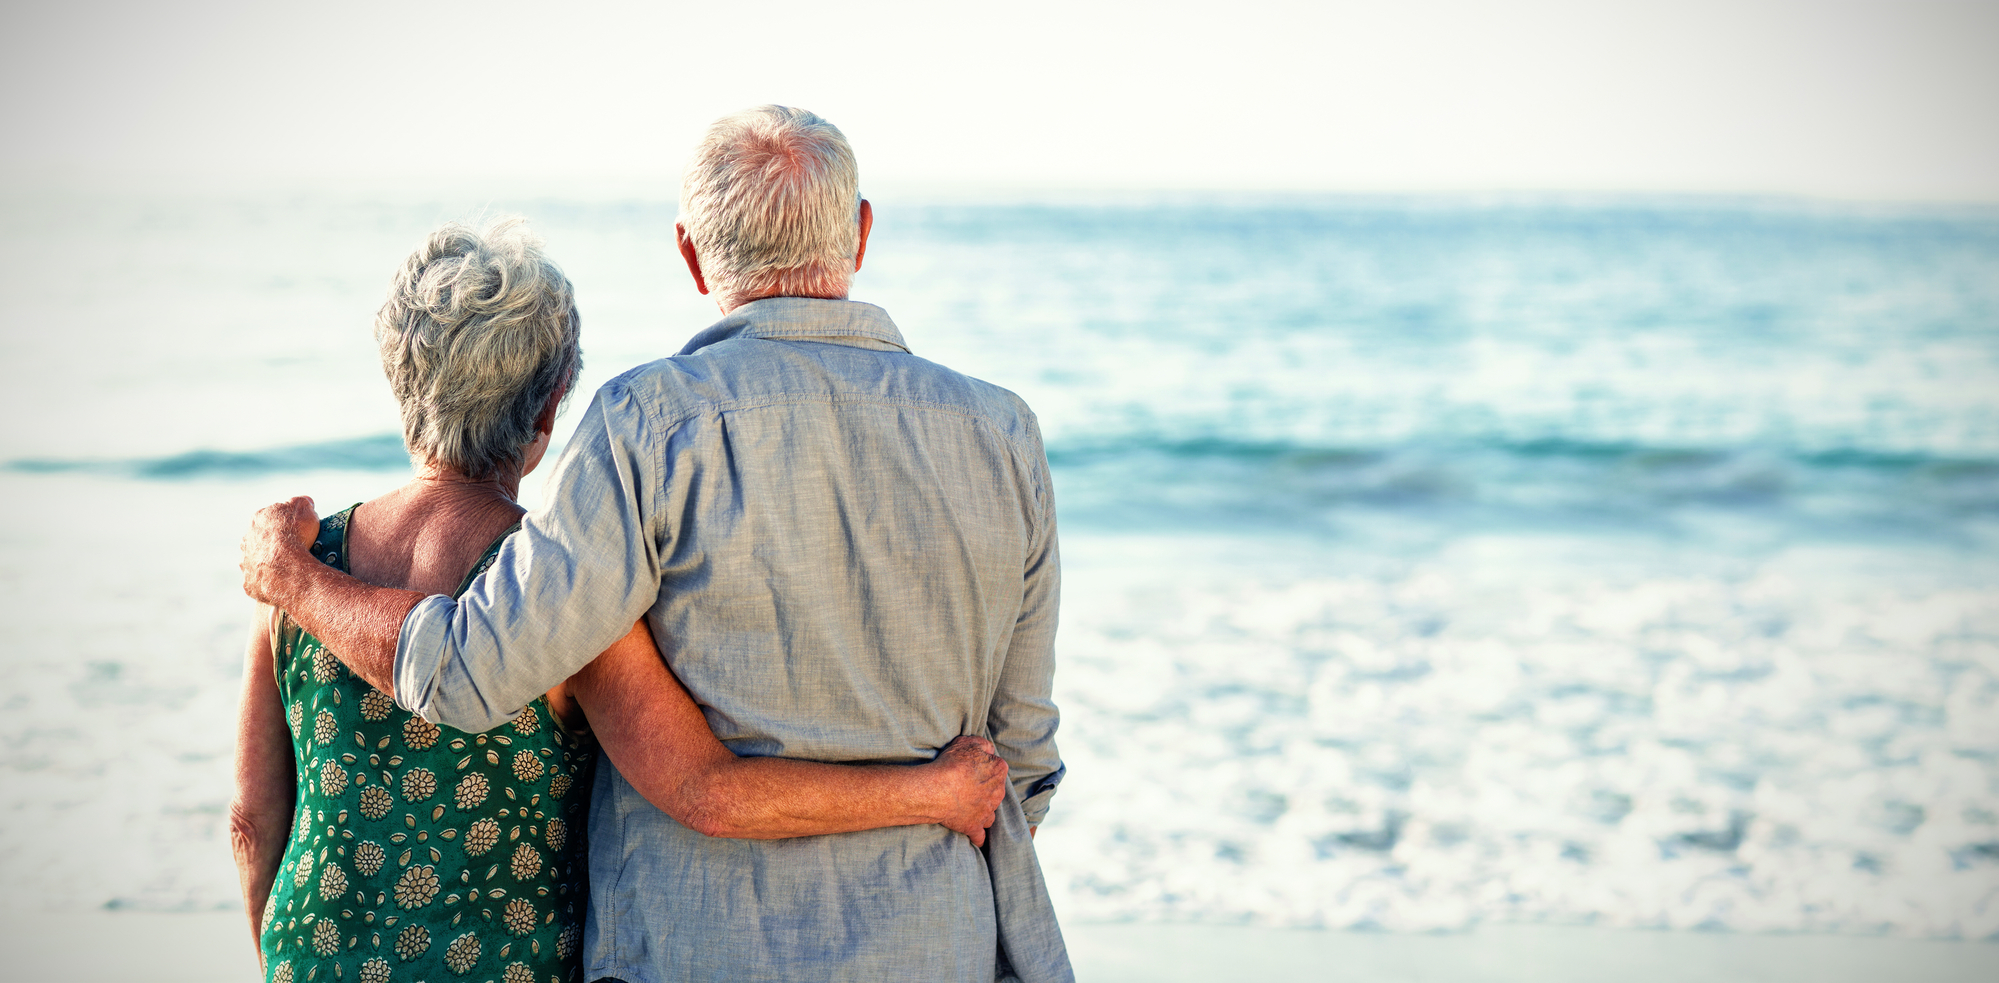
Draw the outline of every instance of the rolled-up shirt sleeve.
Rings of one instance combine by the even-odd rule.
[[[1000,756],[1008,762],[1011,777],[1028,823],[1039,824],[1046,815],[1057,787],[1066,773],[1054,738],[1060,719],[1052,694],[1060,593],[1060,563],[1052,488],[1037,430],[1034,440],[1032,470],[1039,485],[1041,514],[1024,568],[1023,596],[989,718],[990,736]]]
[[[524,705],[574,674],[624,634],[656,602],[660,585],[661,510],[657,507],[666,467],[641,405],[620,376],[597,392],[550,479],[545,508],[529,515],[503,545],[494,563],[456,599],[439,595],[426,598],[406,616],[398,641],[394,666],[396,701],[427,720],[471,732],[483,731],[513,718]]]

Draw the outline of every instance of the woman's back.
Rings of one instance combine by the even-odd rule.
[[[494,541],[518,524],[523,512],[514,499],[518,478],[473,481],[436,469],[424,469],[415,480],[352,509],[355,517],[346,531],[348,555],[341,558],[345,570],[360,579],[377,585],[415,590],[430,594],[454,594]]]
[[[510,726],[476,736],[438,727],[399,708],[391,698],[351,674],[313,637],[281,617],[274,631],[278,691],[292,735],[298,784],[292,837],[265,910],[262,952],[272,981],[477,978],[519,983],[575,979],[587,892],[583,832],[594,750],[587,739],[566,731],[543,698],[531,703]],[[469,551],[504,534],[496,513],[441,514],[404,506],[398,492],[369,503],[367,526],[352,527],[353,508],[324,520],[312,552],[325,563],[379,582],[455,595],[492,558],[493,547],[468,564]],[[357,569],[349,564],[349,548],[360,550]]]

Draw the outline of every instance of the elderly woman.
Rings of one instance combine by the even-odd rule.
[[[585,816],[597,744],[650,802],[691,828],[713,836],[776,838],[938,822],[980,840],[1005,787],[1005,765],[977,738],[959,738],[929,765],[849,766],[734,756],[712,735],[700,710],[666,668],[642,622],[591,666],[526,707],[506,726],[478,735],[438,727],[396,706],[390,681],[358,679],[314,637],[267,608],[252,630],[242,693],[232,839],[251,925],[270,981],[493,978],[510,983],[576,979],[586,903]],[[416,473],[410,483],[320,522],[312,550],[322,561],[373,583],[455,595],[473,583],[522,516],[515,492],[548,448],[553,422],[581,362],[571,286],[518,221],[506,221],[481,232],[453,224],[438,231],[404,264],[375,323],[384,367],[399,402]]]

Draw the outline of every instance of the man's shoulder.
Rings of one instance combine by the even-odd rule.
[[[606,381],[599,392],[620,394],[645,392],[670,388],[672,378],[683,369],[678,358],[669,356],[634,366]]]
[[[670,356],[637,365],[607,380],[599,389],[595,398],[601,402],[635,408],[663,422],[668,418],[684,415],[707,403],[712,403],[718,395],[702,376],[712,375],[712,366],[692,362],[688,356]]]
[[[927,394],[943,402],[956,403],[994,417],[1021,421],[1031,424],[1034,418],[1032,410],[1024,400],[1009,389],[913,354],[902,354],[892,359],[900,366],[909,383],[907,389],[913,394]]]
[[[895,369],[879,390],[887,400],[915,407],[970,416],[1010,440],[1039,451],[1041,437],[1036,416],[1025,400],[1011,390],[914,354],[896,353],[886,359]]]

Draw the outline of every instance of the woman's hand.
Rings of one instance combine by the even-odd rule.
[[[970,838],[975,846],[983,845],[987,829],[993,825],[999,804],[1004,800],[1009,771],[1006,762],[994,754],[994,746],[984,738],[965,735],[956,738],[946,746],[932,762],[918,767],[934,782],[938,814],[935,821]]]

